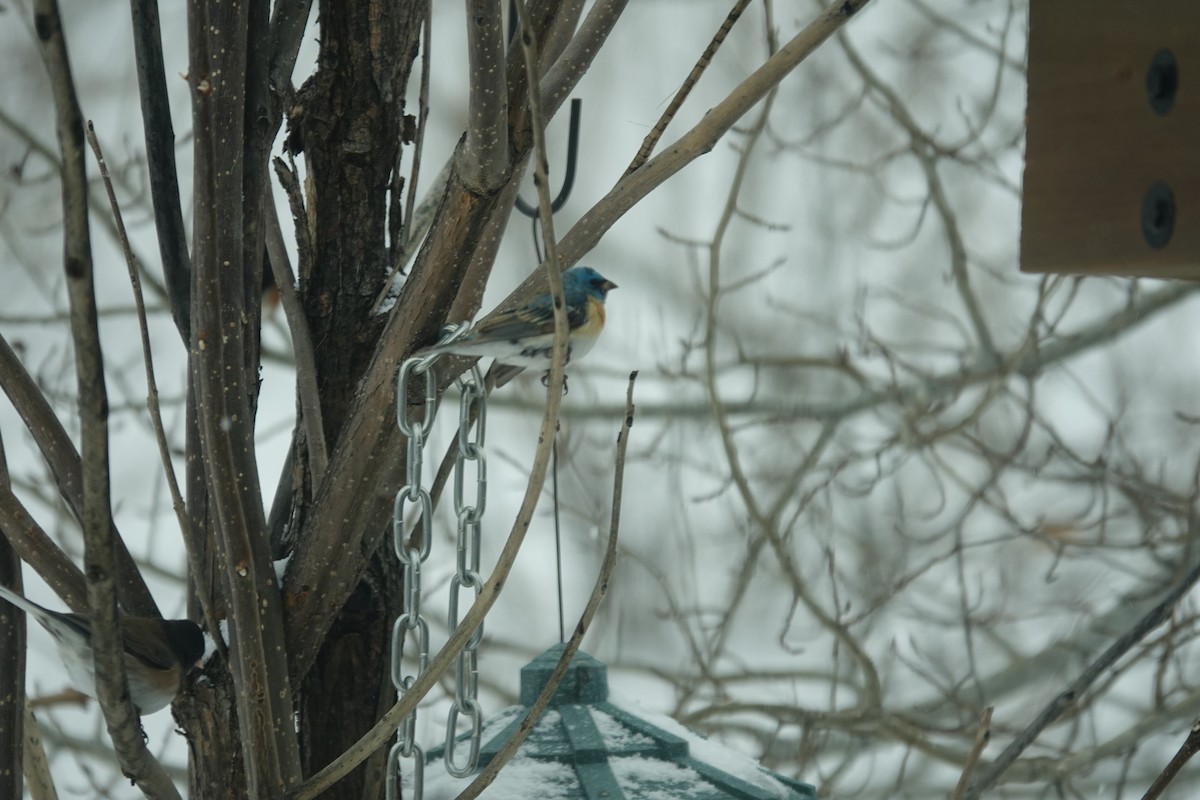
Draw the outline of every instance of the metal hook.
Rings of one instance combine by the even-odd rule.
[[[571,101],[568,140],[568,148],[566,166],[564,172],[562,185],[558,194],[551,203],[551,212],[556,213],[563,207],[568,199],[572,190],[576,172],[581,114],[582,100],[574,97]],[[529,218],[536,218],[538,213],[536,206],[529,205],[518,194],[515,199],[515,208]]]

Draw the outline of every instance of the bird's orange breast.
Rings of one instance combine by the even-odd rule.
[[[605,325],[605,311],[604,304],[596,298],[588,297],[587,302],[588,313],[585,322],[573,331],[573,335],[587,337],[597,337]]]

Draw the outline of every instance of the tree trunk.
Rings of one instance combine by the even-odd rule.
[[[389,210],[401,208],[398,175],[404,120],[404,93],[415,60],[427,7],[423,3],[401,2],[377,3],[333,1],[320,3],[321,45],[317,71],[298,92],[290,115],[291,147],[304,150],[308,172],[307,197],[315,260],[299,276],[300,292],[311,330],[325,437],[331,449],[343,427],[356,388],[374,352],[384,318],[371,313],[390,269]],[[311,774],[339,755],[376,721],[394,697],[389,668],[391,622],[399,612],[399,576],[387,547],[383,557],[372,559],[366,575],[352,594],[299,689],[300,737],[305,774]],[[342,781],[325,795],[332,798],[382,797],[383,752]],[[296,446],[294,474],[305,478],[294,493],[293,530],[297,530],[311,496],[304,446]]]

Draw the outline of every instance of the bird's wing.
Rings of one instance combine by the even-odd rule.
[[[149,666],[163,670],[169,670],[178,666],[179,661],[167,642],[159,620],[147,618],[126,618],[121,620],[121,627],[124,646],[127,652]]]
[[[554,334],[553,304],[548,294],[536,298],[525,306],[496,314],[481,321],[474,329],[469,338],[475,341],[506,341],[522,338]],[[569,327],[572,331],[586,321],[587,309],[585,304],[567,304],[567,315]]]

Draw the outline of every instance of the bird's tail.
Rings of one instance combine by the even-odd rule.
[[[45,610],[39,605],[28,600],[22,596],[4,586],[0,586],[0,597],[17,607],[27,612],[32,614],[36,617],[40,617]]]

